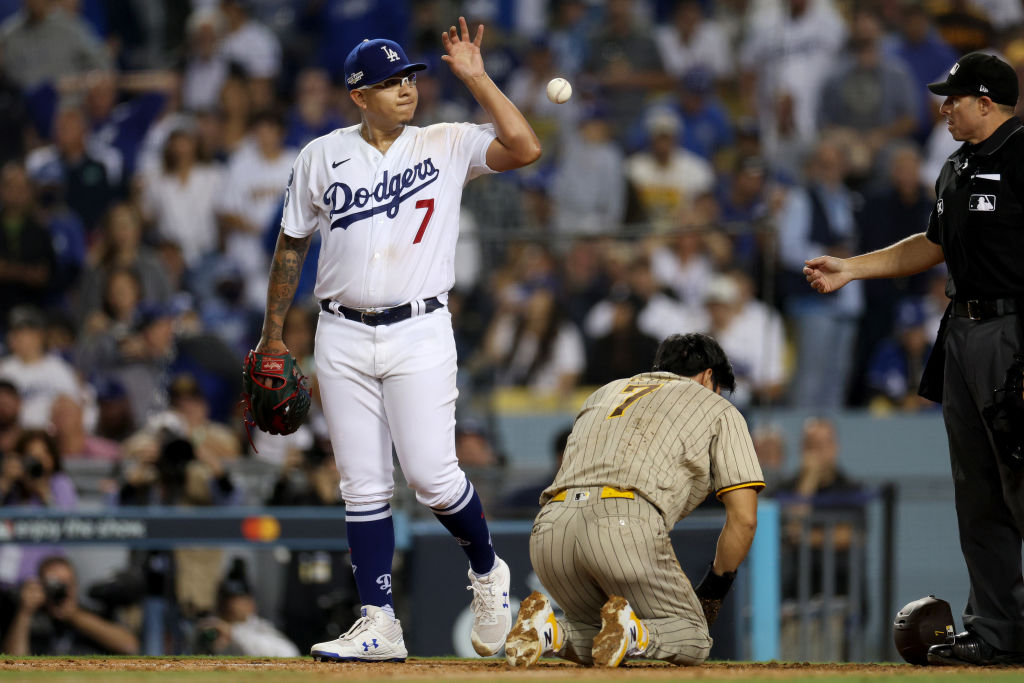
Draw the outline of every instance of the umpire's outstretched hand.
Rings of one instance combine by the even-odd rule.
[[[821,256],[805,261],[803,272],[809,285],[820,293],[827,294],[838,290],[853,279],[848,271],[846,260],[830,256]]]

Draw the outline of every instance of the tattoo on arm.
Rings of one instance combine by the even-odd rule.
[[[262,337],[266,340],[281,340],[284,320],[295,294],[301,271],[312,237],[294,238],[281,232],[279,234],[270,271],[265,318]]]

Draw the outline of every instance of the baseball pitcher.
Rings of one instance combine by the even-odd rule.
[[[765,485],[744,418],[719,392],[733,389],[735,382],[731,365],[718,343],[704,334],[668,336],[656,353],[652,372],[610,382],[593,393],[582,406],[567,444],[561,468],[541,497],[542,508],[535,521],[530,542],[531,561],[540,581],[564,612],[564,619],[556,619],[549,598],[535,591],[521,605],[518,619],[506,642],[506,657],[511,666],[530,666],[543,655],[555,655],[581,664],[617,667],[626,657],[641,656],[687,666],[705,661],[712,643],[708,630],[752,542],[756,525],[757,494]],[[713,561],[699,585],[694,589],[677,561],[668,536],[674,525],[697,507],[712,491],[725,504],[726,518]]]
[[[390,503],[394,489],[392,447],[419,502],[429,507],[468,555],[474,619],[471,641],[481,656],[498,652],[511,626],[508,567],[494,552],[478,495],[458,465],[455,454],[456,349],[446,295],[454,282],[454,258],[463,185],[477,176],[522,167],[540,157],[539,140],[523,116],[488,77],[481,57],[482,25],[472,38],[464,18],[442,35],[443,59],[489,116],[491,124],[447,123],[420,128],[410,125],[417,106],[416,78],[425,65],[410,62],[400,44],[384,39],[366,40],[353,48],[343,67],[350,97],[361,113],[361,123],[318,138],[303,149],[294,163],[270,276],[265,322],[255,358],[247,367],[277,366],[288,353],[282,339],[282,324],[293,297],[312,232],[319,230],[322,240],[315,290],[321,309],[315,340],[315,359],[319,390],[341,482],[352,563],[363,616],[340,638],[312,646],[311,655],[321,661],[403,661],[407,654],[400,623],[395,619],[391,571],[395,542]]]

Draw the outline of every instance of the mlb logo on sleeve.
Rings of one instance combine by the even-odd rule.
[[[974,211],[989,212],[995,210],[996,202],[996,195],[978,194],[974,194],[970,196],[969,203],[969,210]]]

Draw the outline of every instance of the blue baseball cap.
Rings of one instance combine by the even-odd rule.
[[[363,86],[378,83],[406,70],[418,71],[426,69],[428,65],[421,63],[411,63],[400,45],[394,41],[379,38],[365,40],[352,49],[346,58],[344,65],[344,74],[347,87],[350,91]]]

